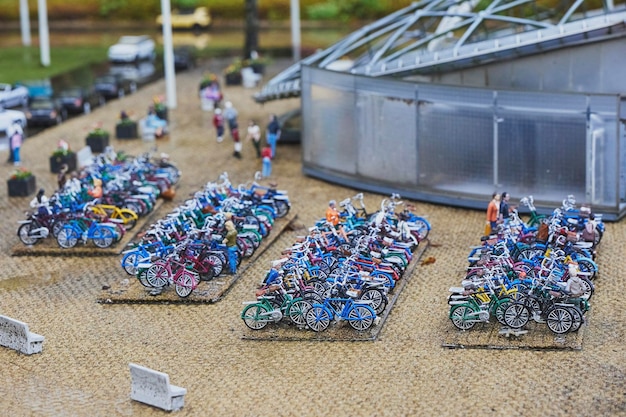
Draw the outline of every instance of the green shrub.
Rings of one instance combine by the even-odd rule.
[[[339,18],[341,10],[338,4],[329,2],[327,3],[323,3],[312,5],[306,8],[306,15],[309,19],[314,20],[335,20]]]

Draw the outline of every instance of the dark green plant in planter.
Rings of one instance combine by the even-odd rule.
[[[161,119],[167,121],[168,119],[168,113],[167,108],[164,101],[164,97],[162,96],[155,96],[153,99],[153,107],[156,115]]]
[[[138,131],[137,122],[130,119],[124,119],[117,123],[116,128],[116,139],[134,139],[138,138]]]
[[[91,131],[90,131],[86,138],[86,143],[91,149],[93,153],[99,153],[104,152],[105,148],[109,145],[109,133],[100,127],[97,127]]]
[[[76,170],[77,164],[77,155],[67,147],[59,146],[52,154],[49,159],[50,163],[50,168],[51,172],[55,173],[59,173],[63,165],[67,165],[67,172],[70,172]]]
[[[254,72],[261,75],[265,73],[265,67],[270,64],[270,60],[264,57],[260,57],[257,53],[253,51],[250,58],[243,61],[243,66],[252,68]]]
[[[239,59],[236,60],[224,69],[224,73],[225,81],[226,85],[241,85],[242,81],[241,69],[243,68],[243,61]]]
[[[36,179],[32,172],[24,168],[20,168],[13,172],[13,173],[7,181],[8,194],[10,197],[19,196],[24,197],[29,195],[35,192],[36,186]]]

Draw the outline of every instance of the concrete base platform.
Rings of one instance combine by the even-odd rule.
[[[270,234],[263,241],[252,257],[243,260],[235,275],[222,274],[210,281],[201,281],[196,289],[187,298],[182,298],[177,295],[172,286],[161,289],[148,288],[142,285],[136,277],[127,275],[120,266],[118,271],[120,275],[114,286],[103,289],[103,295],[96,300],[100,303],[110,304],[199,304],[214,303],[221,300],[235,283],[245,272],[286,229],[290,227],[297,218],[297,213],[290,211],[287,216],[276,220]]]
[[[450,329],[445,333],[443,347],[458,349],[517,349],[540,350],[581,350],[586,329],[590,316],[590,311],[585,316],[586,321],[577,332],[558,335],[549,330],[545,323],[529,322],[522,330],[528,331],[520,336],[500,334],[504,326],[497,323],[478,323],[474,329],[466,331],[458,330],[449,322]]]
[[[286,324],[290,320],[286,319],[276,324],[271,323],[261,330],[255,331],[244,327],[242,339],[247,340],[297,341],[372,341],[376,340],[381,331],[399,296],[408,284],[415,268],[420,262],[423,255],[431,243],[427,239],[421,242],[416,251],[410,264],[408,265],[403,277],[397,284],[393,291],[389,296],[389,302],[383,314],[379,316],[379,321],[368,330],[360,332],[355,330],[345,321],[335,322],[331,323],[328,329],[322,332],[317,333],[309,329],[299,328],[292,323]]]
[[[126,232],[120,241],[114,243],[110,248],[99,248],[89,241],[84,245],[80,240],[74,248],[65,249],[60,247],[57,242],[55,237],[51,236],[45,239],[39,241],[34,245],[26,246],[16,237],[17,243],[11,248],[11,256],[76,256],[81,257],[104,256],[118,256],[137,235],[143,229],[160,216],[159,212],[164,203],[163,199],[157,199],[154,209],[146,216],[139,218],[135,226],[132,230]]]

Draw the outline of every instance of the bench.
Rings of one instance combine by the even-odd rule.
[[[16,350],[28,355],[42,352],[44,337],[40,335],[30,332],[26,323],[1,315],[0,316],[0,345]]]
[[[184,405],[184,396],[188,390],[170,384],[168,375],[130,362],[131,384],[131,399],[140,402],[169,411],[175,411],[181,409]]]

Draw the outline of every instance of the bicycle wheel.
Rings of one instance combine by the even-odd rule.
[[[30,235],[31,229],[38,227],[32,223],[23,223],[18,229],[17,233],[19,238],[23,244],[28,245],[33,245],[37,243],[38,239]]]
[[[430,231],[428,223],[423,219],[419,218],[418,218],[410,222],[414,224],[413,231],[417,233],[418,242],[423,240],[426,239]]]
[[[305,316],[308,311],[312,306],[310,302],[302,299],[297,299],[292,302],[289,306],[287,310],[287,314],[292,322],[298,326],[302,326],[306,325],[306,321]]]
[[[137,218],[134,216],[138,216],[134,213],[132,214],[121,211],[120,213],[120,217],[123,221],[123,225],[124,227],[127,231],[132,230],[135,226],[137,222]]]
[[[367,289],[361,294],[360,299],[363,300],[370,301],[369,305],[373,308],[377,315],[380,315],[385,309],[388,303],[387,297],[382,290],[374,288]]]
[[[99,227],[94,231],[92,239],[95,245],[100,248],[107,248],[111,246],[115,238],[115,236],[112,230],[106,227]]]
[[[268,312],[267,308],[262,305],[256,304],[253,304],[246,306],[242,312],[241,317],[248,328],[255,330],[259,330],[263,328],[268,324],[267,317]]]
[[[222,273],[224,265],[224,261],[218,256],[211,254],[206,257],[206,260],[212,265],[213,273],[213,277],[217,277],[218,276]]]
[[[450,318],[455,327],[461,330],[468,330],[474,327],[476,323],[472,320],[475,312],[472,308],[467,305],[461,305],[453,306],[450,312]]]
[[[55,238],[57,237],[59,233],[62,229],[66,223],[66,221],[64,220],[55,220],[52,226],[52,233]]]
[[[147,278],[147,274],[148,268],[144,268],[137,271],[136,276],[140,283],[145,287],[149,288],[153,288],[153,286],[148,282]]]
[[[186,298],[192,293],[193,289],[197,283],[193,274],[183,271],[182,273],[175,282],[175,290],[178,295],[182,298]]]
[[[546,318],[546,322],[548,326],[551,331],[557,334],[563,334],[567,332],[572,328],[573,324],[573,319],[572,315],[568,309],[564,307],[557,306],[550,309],[547,313]]]
[[[494,314],[498,322],[503,325],[507,325],[504,319],[504,315],[506,308],[510,305],[511,301],[509,298],[504,298],[497,301],[496,300],[496,305],[494,310]]]
[[[592,296],[594,292],[595,287],[591,280],[590,280],[586,277],[581,277],[581,285],[583,289],[583,294],[578,298],[581,298],[587,301],[589,301]]]
[[[157,288],[161,288],[165,287],[168,283],[170,278],[170,274],[166,266],[160,263],[155,263],[148,268],[146,275],[146,279],[150,286]]]
[[[347,319],[350,326],[354,329],[358,331],[364,331],[368,329],[373,325],[376,315],[371,309],[363,305],[353,305],[348,314],[348,318]]]
[[[287,215],[289,211],[290,207],[289,206],[285,201],[281,200],[274,200],[274,204],[276,211],[276,216],[277,218],[281,218]]]
[[[567,307],[572,315],[572,326],[570,330],[570,332],[577,332],[581,327],[584,322],[583,314],[579,308],[573,305]]]
[[[527,324],[530,318],[530,313],[527,307],[522,304],[518,303],[509,303],[507,307],[504,312],[504,324],[511,328],[517,329],[521,328]]]
[[[77,244],[78,238],[77,234],[70,225],[62,229],[57,236],[57,241],[60,247],[65,248],[73,248]]]
[[[317,305],[318,306],[313,306],[306,312],[305,318],[307,326],[316,332],[320,332],[326,330],[330,323],[331,319],[331,315],[323,306]]]
[[[136,266],[138,262],[138,254],[134,252],[130,252],[125,255],[124,256],[121,261],[121,264],[126,273],[130,275],[136,275],[137,270]]]

